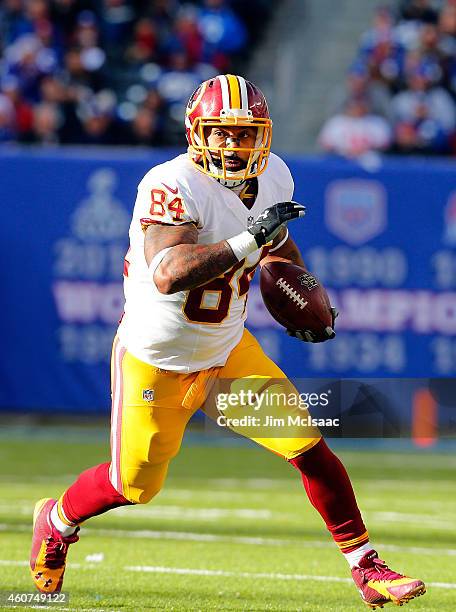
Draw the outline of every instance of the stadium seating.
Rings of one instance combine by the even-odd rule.
[[[405,0],[398,4],[396,11],[383,6],[376,9],[370,29],[364,33],[346,79],[345,95],[341,98],[333,116],[326,122],[320,134],[319,143],[324,150],[353,158],[370,151],[384,151],[396,154],[427,154],[450,155],[456,153],[456,2],[452,0]],[[373,137],[373,127],[380,132],[380,137]]]
[[[6,0],[0,5],[0,143],[11,142],[46,144],[144,145],[151,146],[183,144],[182,116],[187,98],[200,82],[217,73],[241,69],[260,32],[260,22],[255,16],[261,11],[263,27],[275,3],[267,0],[251,0],[248,7],[240,0],[157,0],[153,2],[137,0]]]

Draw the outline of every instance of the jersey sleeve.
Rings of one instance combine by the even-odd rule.
[[[155,176],[150,177],[146,176],[139,185],[135,208],[135,215],[139,220],[142,230],[146,231],[147,227],[154,224],[169,225],[180,225],[188,223],[199,225],[199,214],[195,203],[185,186],[175,179],[167,177],[162,180]]]
[[[285,201],[289,201],[293,200],[294,188],[294,181],[292,177],[291,173],[287,165],[284,162],[283,175],[284,173],[283,180],[283,184],[285,195]]]
[[[270,155],[270,162],[272,173],[272,177],[275,184],[277,202],[284,201],[290,201],[293,199],[294,187],[294,182],[290,170],[284,161],[278,156],[272,153]]]

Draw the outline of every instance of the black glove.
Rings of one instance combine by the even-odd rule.
[[[325,341],[329,339],[333,339],[336,335],[334,328],[335,320],[339,313],[335,308],[331,308],[332,318],[332,326],[325,329],[325,333],[326,337],[317,339],[314,333],[309,330],[299,330],[297,331],[287,330],[287,334],[290,336],[295,337],[305,342],[317,343]]]
[[[293,201],[288,202],[280,202],[264,210],[252,224],[247,229],[254,237],[259,248],[274,239],[279,232],[283,224],[288,221],[305,215],[305,206]]]

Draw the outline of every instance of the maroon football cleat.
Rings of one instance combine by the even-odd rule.
[[[78,528],[74,534],[68,537],[63,537],[60,533],[52,524],[50,518],[50,512],[56,502],[54,499],[46,498],[38,501],[35,506],[33,518],[33,531],[30,564],[32,578],[37,589],[42,592],[47,593],[59,592],[62,586],[65,569],[67,552],[69,544],[76,542],[80,539],[77,534]]]
[[[420,580],[408,577],[398,573],[390,569],[385,562],[379,559],[376,551],[371,550],[360,559],[358,566],[352,568],[352,576],[363,600],[371,609],[382,608],[384,604],[392,602],[400,606],[414,598],[425,593],[426,589],[424,583]]]

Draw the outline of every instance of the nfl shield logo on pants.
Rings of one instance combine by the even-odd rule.
[[[328,228],[333,234],[349,244],[357,246],[362,244],[381,234],[386,229],[387,219],[386,193],[382,185],[379,181],[350,179],[331,182],[327,188],[325,202],[325,221]]]
[[[152,389],[144,389],[142,392],[142,397],[144,401],[153,401],[154,399],[154,390]]]

